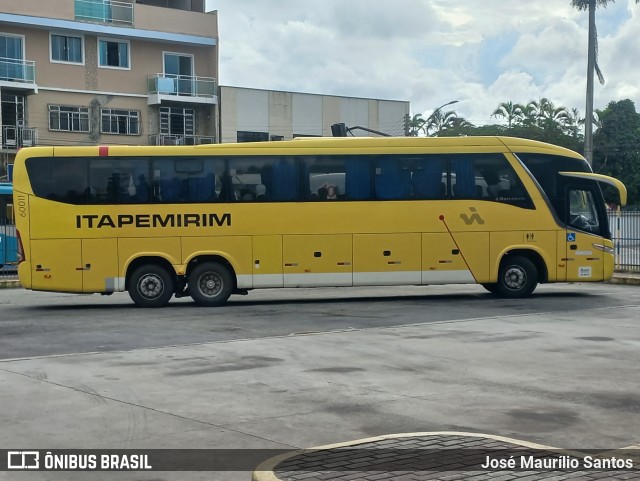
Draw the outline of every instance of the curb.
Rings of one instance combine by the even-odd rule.
[[[621,274],[615,274],[608,282],[612,284],[631,285],[640,285],[640,274],[626,274],[619,273]]]
[[[0,289],[20,288],[22,287],[19,281],[20,280],[0,280]]]
[[[261,463],[254,471],[252,477],[252,481],[283,481],[275,475],[275,468],[284,461],[301,454],[310,452],[349,447],[372,442],[423,436],[463,436],[467,437],[489,439],[499,441],[508,442],[520,446],[529,448],[551,450],[556,448],[548,446],[513,439],[489,434],[458,432],[417,432],[415,433],[404,433],[385,435],[320,446],[306,449],[299,449],[273,457]]]

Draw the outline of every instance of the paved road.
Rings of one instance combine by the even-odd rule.
[[[125,294],[108,297],[37,293],[14,289],[0,292],[0,448],[216,448],[281,449],[302,448],[394,433],[446,431],[488,433],[556,447],[611,449],[639,444],[640,289],[634,285],[542,285],[531,299],[515,301],[494,299],[479,286],[258,291],[235,299],[225,308],[204,309],[182,299],[161,310],[136,309]],[[249,465],[245,472],[183,473],[24,473],[19,480],[250,480]],[[17,479],[0,472],[0,479]]]
[[[232,296],[230,303],[223,308],[203,308],[195,306],[189,298],[172,301],[167,308],[156,310],[137,309],[125,293],[110,296],[45,293],[11,289],[0,291],[0,359],[88,352],[99,352],[280,336],[337,330],[364,329],[412,324],[424,324],[460,320],[547,313],[577,313],[582,310],[614,308],[640,303],[640,288],[605,285],[579,284],[540,286],[532,298],[523,300],[496,299],[478,286],[431,286],[427,287],[324,289],[288,289],[255,291],[246,296]]]

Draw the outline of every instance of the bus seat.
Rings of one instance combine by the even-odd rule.
[[[150,188],[147,182],[144,174],[140,174],[138,178],[138,182],[136,185],[136,194],[133,200],[141,203],[145,203],[149,202],[150,198]]]
[[[215,185],[213,177],[211,173],[203,177],[194,177],[187,179],[187,199],[191,202],[205,202],[215,200],[215,193],[214,189]]]
[[[163,203],[167,203],[174,202],[178,201],[180,196],[180,182],[178,178],[175,177],[171,179],[160,179],[160,196]]]

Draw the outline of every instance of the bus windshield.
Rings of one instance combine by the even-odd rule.
[[[577,179],[562,175],[563,172],[591,173],[591,169],[586,160],[557,155],[533,153],[516,153],[518,157],[531,173],[546,195],[556,216],[561,222],[574,228],[597,234],[610,238],[609,226],[603,197],[597,182],[586,179]]]

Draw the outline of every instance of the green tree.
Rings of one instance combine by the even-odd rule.
[[[423,127],[424,132],[428,136],[434,137],[441,136],[446,130],[454,128],[456,125],[460,125],[462,118],[458,116],[455,111],[444,111],[441,109],[436,109],[428,118]]]
[[[598,65],[597,58],[598,53],[597,34],[595,19],[595,11],[598,6],[606,7],[608,3],[613,3],[615,0],[571,0],[571,5],[581,11],[588,10],[589,14],[587,78],[586,107],[586,119],[589,119],[585,123],[585,156],[590,164],[592,162],[593,152],[593,125],[591,121],[593,111],[594,93],[594,72],[597,72],[600,82],[604,84],[604,78]],[[640,3],[640,0],[636,0],[636,3]]]
[[[601,126],[594,135],[594,171],[605,173],[621,180],[627,186],[629,198],[629,205],[640,205],[640,115],[636,111],[633,101],[627,99],[620,101],[613,101],[608,104],[607,108],[599,112],[599,118]]]
[[[510,101],[500,103],[498,107],[491,115],[491,117],[499,117],[503,118],[507,120],[508,128],[511,128],[514,123],[520,118],[521,114],[521,106]]]
[[[408,136],[417,137],[419,133],[423,128],[425,120],[422,116],[423,115],[419,113],[410,117],[407,115],[407,129]]]
[[[539,105],[537,101],[531,101],[525,105],[521,104],[517,104],[519,115],[518,115],[516,124],[521,126],[530,127],[538,124]]]
[[[576,108],[574,108],[569,111],[563,121],[565,132],[576,139],[583,140],[580,132],[580,126],[584,125],[585,119],[581,117],[580,111]]]

